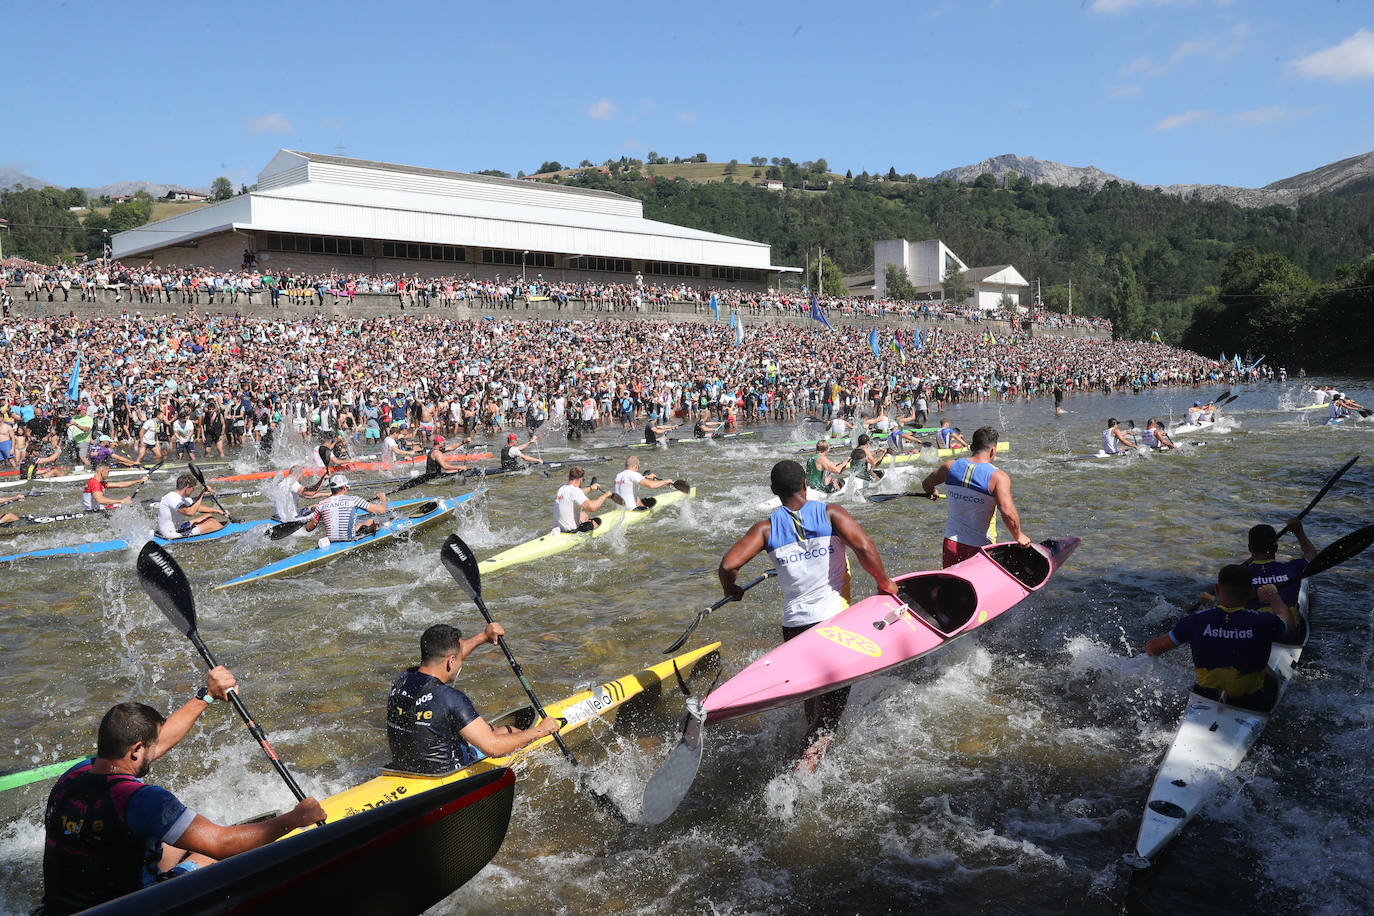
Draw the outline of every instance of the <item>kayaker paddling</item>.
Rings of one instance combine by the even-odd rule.
[[[808,486],[827,494],[833,493],[844,487],[843,473],[848,462],[838,463],[829,458],[830,444],[827,440],[822,439],[815,444],[816,453],[808,458],[804,472]]]
[[[1152,417],[1148,422],[1142,434],[1141,447],[1153,450],[1174,449],[1178,447],[1158,423],[1157,419]]]
[[[526,465],[539,464],[543,463],[540,458],[525,455],[522,450],[535,442],[537,437],[533,435],[523,446],[517,445],[518,437],[513,433],[508,433],[507,438],[507,445],[500,450],[500,469],[505,470],[516,470]]]
[[[970,448],[969,444],[956,429],[952,428],[949,420],[942,418],[940,426],[936,433],[937,448],[951,450]]]
[[[387,736],[392,759],[389,769],[422,774],[443,774],[472,764],[484,757],[502,757],[560,729],[560,721],[548,716],[531,728],[522,730],[508,725],[492,727],[476,710],[468,696],[452,686],[462,668],[463,660],[476,648],[487,643],[496,644],[506,631],[493,621],[477,636],[465,639],[458,628],[439,623],[425,630],[420,640],[421,664],[405,671],[394,681],[387,703]]]
[[[880,592],[895,595],[898,587],[887,574],[877,550],[869,536],[842,506],[808,499],[806,473],[796,461],[782,460],[772,467],[769,487],[782,504],[765,520],[758,522],[724,554],[717,571],[724,596],[737,600],[744,594],[737,582],[740,569],[764,550],[776,567],[783,594],[782,636],[784,643],[840,612],[849,604],[849,573],[845,549],[852,549],[864,570],[871,574]],[[807,726],[805,745],[816,759],[824,752],[848,701],[848,686],[804,701]]]
[[[620,496],[624,506],[628,509],[650,509],[657,503],[654,497],[638,498],[636,488],[639,484],[652,490],[671,485],[671,480],[661,479],[654,475],[646,475],[639,472],[639,458],[631,455],[625,462],[625,469],[618,473],[614,480],[612,491]]]
[[[1273,706],[1278,684],[1268,666],[1272,644],[1296,633],[1296,618],[1273,584],[1261,585],[1255,594],[1273,613],[1246,608],[1252,589],[1252,571],[1244,565],[1232,564],[1220,569],[1216,586],[1216,606],[1187,615],[1169,632],[1148,641],[1144,649],[1152,658],[1187,644],[1191,647],[1196,679],[1193,691],[1204,697],[1247,709],[1266,711]]]
[[[106,495],[106,489],[123,489],[135,487],[146,481],[147,476],[134,480],[130,480],[116,483],[108,480],[110,469],[109,463],[101,463],[96,466],[92,475],[87,482],[82,497],[82,507],[87,511],[95,512],[129,504],[133,499],[132,495],[118,500]],[[196,481],[192,478],[193,486]]]
[[[372,502],[349,493],[350,481],[345,474],[335,474],[330,479],[331,496],[316,505],[312,514],[305,527],[307,532],[313,532],[323,519],[328,539],[332,542],[350,541],[375,533],[381,523],[374,517],[362,522],[358,522],[358,509],[376,516],[387,512],[386,493],[380,493]]]
[[[429,475],[452,474],[468,470],[468,465],[461,461],[448,458],[445,447],[446,440],[443,436],[435,435],[432,440],[432,446],[426,457],[425,474]]]
[[[1297,608],[1301,575],[1319,551],[1306,534],[1300,517],[1294,517],[1287,522],[1284,530],[1293,532],[1302,554],[1301,558],[1285,561],[1277,560],[1276,555],[1280,535],[1271,525],[1259,524],[1248,531],[1248,548],[1251,555],[1245,564],[1251,570],[1252,584],[1257,590],[1265,584],[1272,584],[1278,589],[1280,597],[1291,608]],[[1256,595],[1246,605],[1252,609],[1263,609],[1262,600]]]
[[[928,499],[939,499],[934,488],[945,483],[948,508],[946,533],[942,549],[942,566],[947,567],[976,554],[981,547],[992,542],[989,533],[994,511],[1000,513],[1010,535],[1022,546],[1030,546],[1031,540],[1021,529],[1018,511],[1012,497],[1010,476],[992,463],[997,455],[998,431],[990,426],[984,426],[974,432],[969,456],[945,462],[922,481],[922,490]]]
[[[555,523],[559,531],[566,533],[577,531],[590,531],[601,524],[601,519],[591,517],[590,512],[599,511],[605,501],[610,495],[610,490],[594,498],[588,496],[587,491],[601,488],[595,481],[585,487],[581,484],[585,477],[585,470],[578,465],[569,469],[568,483],[559,488],[554,499]]]
[[[227,516],[223,509],[203,504],[204,497],[212,492],[208,486],[202,486],[200,494],[193,500],[189,496],[199,483],[191,473],[183,473],[177,477],[176,488],[162,497],[158,504],[157,534],[163,538],[174,539],[211,533],[224,527],[224,521],[217,516]]]
[[[1128,440],[1122,433],[1117,418],[1108,418],[1106,426],[1101,435],[1101,450],[1108,455],[1122,454],[1127,450],[1138,451],[1139,447],[1134,443]]]
[[[205,686],[169,717],[142,703],[126,702],[109,709],[99,724],[96,759],[80,762],[59,779],[50,793],[44,815],[45,837],[43,871],[45,916],[65,916],[222,859],[263,846],[294,830],[324,819],[324,811],[314,798],[305,798],[290,811],[269,819],[235,826],[221,826],[190,809],[164,788],[143,783],[152,763],[178,744],[214,699],[225,703],[228,691],[237,689],[234,675],[222,666],[210,669]]]

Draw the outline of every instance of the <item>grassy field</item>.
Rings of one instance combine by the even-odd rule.
[[[207,202],[196,202],[154,201],[151,221],[156,221],[178,215],[205,206]],[[86,213],[97,213],[108,216],[111,207],[91,207]]]

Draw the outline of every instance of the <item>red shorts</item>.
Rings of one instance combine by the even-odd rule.
[[[959,562],[975,555],[980,551],[981,547],[954,541],[947,538],[943,541],[942,554],[942,567],[947,568]]]

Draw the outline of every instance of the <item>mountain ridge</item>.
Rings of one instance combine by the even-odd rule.
[[[1166,186],[1135,182],[1104,171],[1096,166],[1075,166],[1009,153],[989,158],[977,163],[945,170],[934,176],[936,180],[953,180],[963,183],[971,183],[984,173],[1000,180],[1012,173],[1023,176],[1036,183],[1046,183],[1058,186],[1076,186],[1086,183],[1098,188],[1111,181],[1157,189],[1169,194],[1182,197],[1196,196],[1207,201],[1223,200],[1245,207],[1261,207],[1277,204],[1293,207],[1305,198],[1321,194],[1362,189],[1374,183],[1374,151],[1329,163],[1257,188],[1210,184],[1175,184]]]

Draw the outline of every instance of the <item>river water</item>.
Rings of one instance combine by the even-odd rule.
[[[798,709],[742,719],[709,730],[702,771],[679,812],[657,828],[625,825],[597,810],[556,755],[523,766],[510,834],[494,863],[435,912],[708,913],[991,912],[1018,913],[1367,912],[1374,885],[1367,866],[1374,826],[1370,557],[1360,557],[1316,580],[1313,639],[1296,682],[1258,748],[1150,874],[1128,882],[1114,864],[1132,845],[1153,770],[1172,737],[1192,673],[1184,650],[1153,662],[1139,654],[1144,640],[1167,629],[1222,563],[1244,555],[1244,531],[1258,520],[1279,524],[1304,506],[1330,472],[1374,442],[1374,421],[1326,428],[1293,384],[1240,389],[1220,429],[1182,438],[1200,444],[1140,459],[1061,462],[1095,450],[1104,418],[1180,417],[1195,391],[1076,396],[1057,419],[1046,401],[955,406],[946,415],[965,431],[993,422],[1012,447],[997,463],[1009,472],[1029,536],[1081,535],[1084,544],[1039,596],[944,652],[856,686],[836,744],[814,775],[792,775],[803,727]],[[213,651],[237,673],[247,702],[308,792],[322,796],[368,778],[386,758],[382,703],[390,681],[416,654],[419,632],[436,621],[477,629],[482,619],[437,563],[442,531],[301,576],[217,594],[208,587],[280,554],[252,539],[186,549],[179,556],[199,594],[200,630]],[[656,663],[696,610],[719,596],[713,572],[723,551],[768,509],[767,469],[817,425],[768,426],[754,442],[698,444],[642,455],[646,468],[694,482],[698,498],[642,526],[485,582],[484,595],[544,700]],[[0,771],[87,753],[100,715],[114,702],[132,698],[175,709],[203,678],[197,657],[137,586],[132,552],[5,568],[0,627]],[[227,822],[289,804],[291,798],[233,715],[217,705],[152,775],[214,821]],[[643,784],[671,746],[682,700],[669,690],[657,714],[624,733],[599,726],[579,749],[590,782],[635,814]],[[493,479],[453,526],[483,556],[548,527],[556,475]],[[944,506],[910,498],[875,505],[851,493],[839,497],[877,542],[890,574],[938,566]],[[0,794],[0,912],[24,912],[40,894],[41,806],[49,783]],[[777,644],[780,594],[772,581],[706,619],[691,645],[721,639],[727,675]],[[1374,458],[1356,465],[1306,521],[1318,547],[1374,519]],[[459,683],[489,717],[525,698],[498,651],[486,646],[468,658]],[[10,536],[13,550],[111,536],[104,529]],[[881,490],[915,486],[924,468],[897,470]],[[614,461],[591,469],[608,482],[624,453]],[[1355,399],[1369,404],[1367,387],[1344,380]],[[872,593],[872,581],[859,573],[855,598]],[[620,441],[609,429],[584,444]]]

